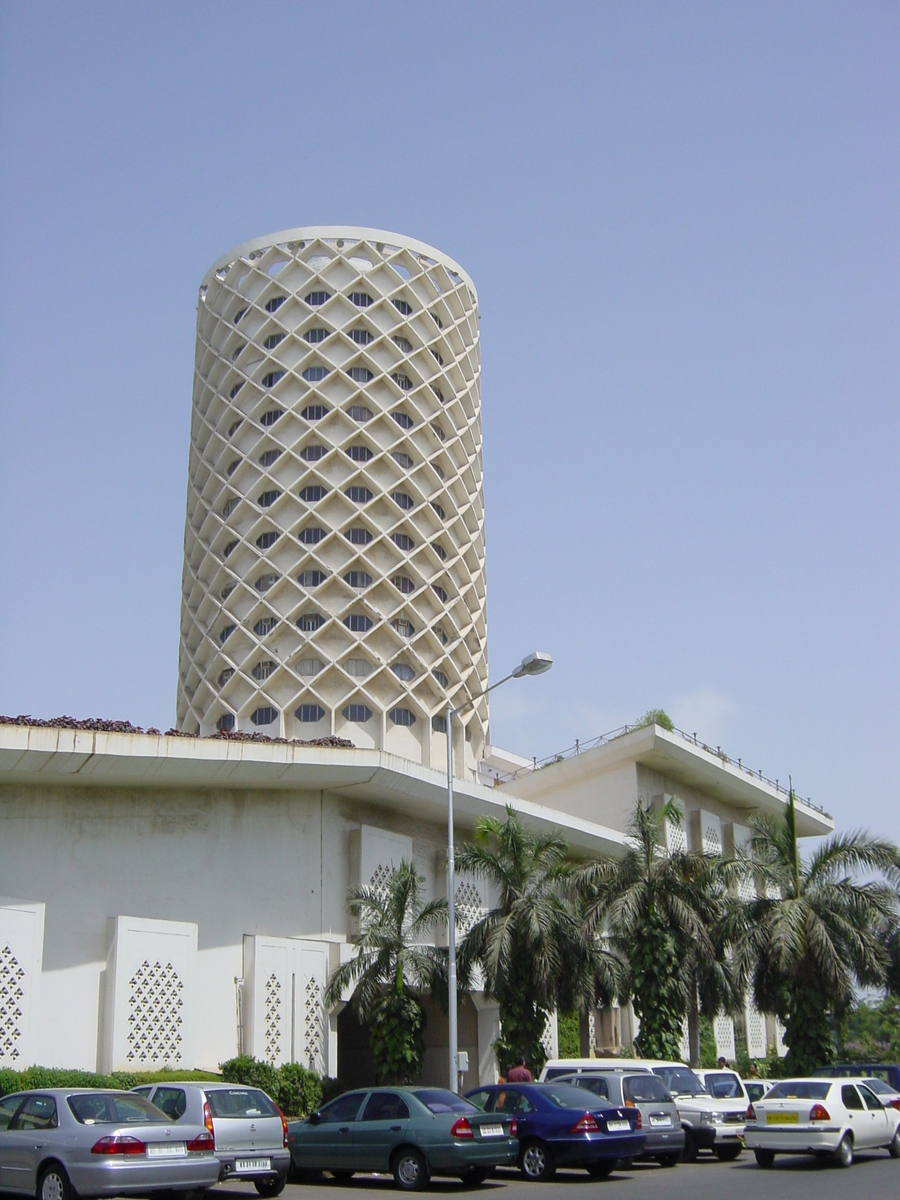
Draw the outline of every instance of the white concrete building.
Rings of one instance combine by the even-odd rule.
[[[273,1062],[299,1061],[351,1083],[370,1079],[367,1036],[350,1010],[326,1012],[321,992],[333,968],[352,953],[353,927],[345,906],[350,885],[375,884],[403,857],[414,860],[431,895],[445,895],[446,795],[443,773],[381,751],[0,724],[0,955],[0,1066],[50,1065],[98,1069],[211,1068],[242,1050]],[[498,787],[467,779],[456,783],[457,837],[464,838],[480,814],[501,814],[509,802],[534,829],[561,829],[576,855],[622,854],[624,820],[638,795],[674,794],[685,806],[691,836],[729,846],[751,811],[784,809],[785,795],[653,727]],[[477,991],[460,1006],[459,1048],[469,1052],[468,1085],[493,1078],[496,1068],[491,1046],[499,1031],[497,1007]],[[428,1003],[426,1079],[442,1084],[446,1074],[446,1017],[435,1003]],[[493,900],[481,879],[457,879],[457,907],[470,922]],[[596,1013],[594,1046],[601,1051],[617,1043],[611,1023],[629,1021],[618,1013]],[[798,810],[803,834],[829,832],[830,819],[804,804]],[[555,1026],[551,1021],[547,1048],[554,1050]]]
[[[479,322],[475,285],[458,263],[425,244],[389,232],[358,228],[297,228],[250,241],[226,254],[206,273],[199,294],[184,559],[177,726],[190,733],[232,729],[305,739],[334,734],[426,764],[446,761],[445,712],[447,702],[484,689],[487,679]],[[486,697],[465,713],[456,770],[473,772],[487,736],[488,704]]]

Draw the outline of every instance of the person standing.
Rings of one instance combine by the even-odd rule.
[[[525,1059],[523,1055],[518,1055],[515,1066],[511,1068],[507,1075],[507,1082],[512,1083],[530,1083],[534,1081],[534,1077],[525,1064]]]

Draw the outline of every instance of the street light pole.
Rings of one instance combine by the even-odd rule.
[[[552,667],[552,659],[550,655],[540,652],[533,652],[525,657],[515,670],[494,684],[471,697],[455,708],[448,703],[446,711],[447,763],[447,813],[448,827],[447,882],[449,934],[448,949],[448,967],[449,1085],[452,1092],[457,1093],[459,1089],[458,1047],[457,980],[455,912],[455,851],[453,797],[453,744],[452,727],[453,719],[476,701],[512,678],[543,674]]]

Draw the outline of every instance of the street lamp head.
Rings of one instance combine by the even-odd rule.
[[[543,674],[551,668],[553,664],[552,657],[547,653],[535,651],[525,657],[520,664],[512,673],[514,678],[518,678]]]

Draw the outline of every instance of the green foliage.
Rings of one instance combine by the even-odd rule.
[[[841,1058],[850,1060],[863,1059],[873,1061],[900,1062],[900,999],[890,994],[874,1006],[862,1001],[847,1013],[843,1021]]]
[[[817,1068],[834,1062],[835,1050],[829,1013],[829,999],[816,989],[814,981],[799,979],[790,986],[789,1009],[785,1018],[786,1031],[784,1037],[785,1044],[788,1048],[785,1064],[789,1076],[811,1075]]]
[[[0,1068],[0,1095],[40,1088],[67,1088],[86,1087],[127,1090],[142,1084],[176,1080],[189,1081],[217,1080],[222,1077],[214,1073],[198,1071],[117,1072],[104,1074],[71,1069],[33,1066],[22,1071]]]
[[[493,1043],[501,1073],[505,1075],[516,1063],[519,1056],[523,1058],[536,1077],[544,1065],[547,1055],[541,1040],[548,1017],[548,1011],[533,1002],[527,980],[510,980],[503,985],[503,1000],[501,1004],[501,1036]]]
[[[560,1058],[573,1058],[580,1057],[581,1052],[579,1015],[577,1011],[558,1015],[558,1052]]]
[[[317,1110],[322,1104],[323,1084],[318,1075],[297,1063],[288,1063],[276,1068],[272,1064],[257,1060],[251,1056],[243,1055],[227,1061],[221,1064],[222,1078],[228,1082],[237,1083],[258,1088],[268,1094],[278,1105],[287,1117],[301,1117]]]
[[[685,1009],[684,987],[680,978],[679,957],[675,941],[665,921],[658,916],[650,917],[642,934],[632,947],[630,958],[634,994],[633,1007],[641,1025],[636,1043],[642,1057],[669,1060],[681,1058],[680,1047]]]
[[[713,1068],[717,1066],[718,1060],[718,1054],[715,1037],[713,1022],[710,1018],[700,1015],[699,1023],[700,1066],[704,1068]]]
[[[377,1080],[381,1083],[407,1084],[420,1076],[425,1047],[423,1035],[426,1018],[421,1004],[415,994],[404,987],[400,989],[384,989],[376,999],[370,1019],[369,1037]]]
[[[660,708],[655,708],[647,711],[630,729],[637,729],[646,727],[655,724],[668,731],[674,731],[674,724],[672,720],[664,710]]]

